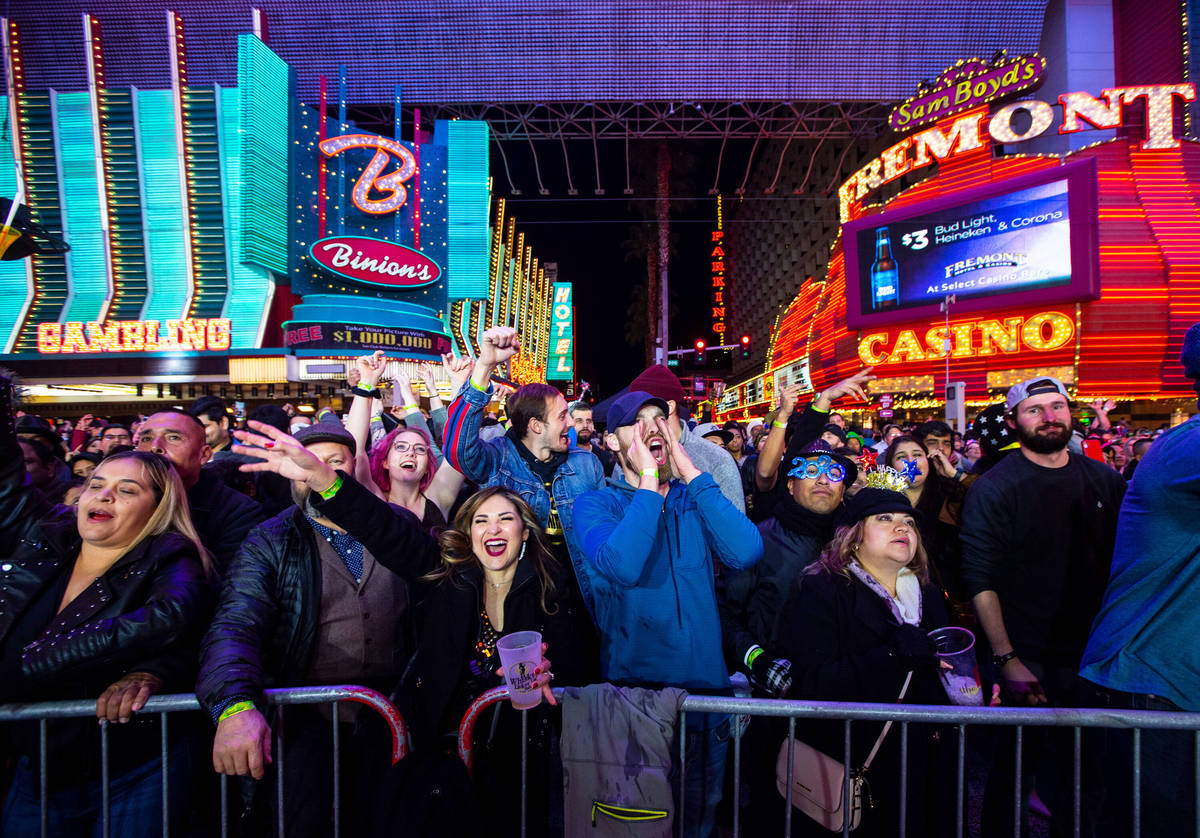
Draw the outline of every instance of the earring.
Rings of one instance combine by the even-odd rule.
[[[518,563],[524,557],[527,545],[527,541],[522,543],[522,547],[517,559]]]

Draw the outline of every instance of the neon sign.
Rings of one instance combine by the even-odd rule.
[[[937,125],[903,139],[881,153],[843,183],[839,190],[841,221],[849,221],[852,205],[863,200],[875,190],[907,173],[982,147],[987,137],[1004,144],[1017,143],[1031,140],[1048,130],[1053,120],[1051,105],[1038,100],[1027,100],[1006,105],[990,117],[985,132],[982,125],[985,115],[980,112],[967,114],[953,121],[946,132]],[[1189,103],[1196,99],[1195,84],[1181,84],[1112,88],[1101,91],[1102,101],[1086,93],[1064,93],[1057,102],[1064,112],[1058,134],[1070,134],[1087,128],[1108,129],[1122,127],[1122,106],[1145,100],[1146,130],[1140,149],[1145,150],[1177,149],[1181,144],[1174,127],[1174,109],[1176,98]],[[1030,126],[1019,133],[1013,128],[1012,119],[1018,110],[1027,110],[1032,117]]]
[[[863,364],[868,366],[898,364],[943,359],[946,355],[946,345],[949,340],[951,359],[958,359],[1015,354],[1025,349],[1040,352],[1049,352],[1065,347],[1075,337],[1075,324],[1072,317],[1057,311],[1046,311],[1024,318],[1017,316],[956,323],[947,328],[943,325],[933,325],[920,337],[915,329],[905,329],[897,333],[881,332],[865,334],[858,343],[858,355]]]
[[[553,283],[553,306],[551,312],[550,335],[550,347],[547,377],[556,380],[574,380],[573,324],[572,283]]]
[[[711,282],[712,292],[712,331],[722,338],[726,328],[725,319],[726,306],[724,298],[726,284],[725,279],[725,257],[723,223],[723,206],[721,196],[717,197],[717,227],[712,232],[710,257],[712,276]]]
[[[218,351],[230,349],[231,320],[227,318],[168,320],[163,324],[158,321],[133,321],[41,323],[37,327],[37,348],[39,353],[52,354],[181,351]]]
[[[383,240],[358,236],[335,236],[317,240],[310,248],[310,258],[324,270],[355,282],[394,289],[404,289],[424,286],[436,282],[441,275],[441,267],[418,250]]]
[[[1045,58],[1037,55],[1023,56],[1011,60],[1003,54],[991,64],[975,59],[961,62],[945,71],[930,91],[923,90],[893,110],[889,117],[889,123],[894,130],[900,131],[926,124],[997,99],[1030,89],[1040,83],[1046,64]]]
[[[417,165],[413,152],[395,140],[375,135],[359,134],[349,134],[323,140],[318,144],[322,153],[329,158],[353,148],[375,148],[376,152],[354,185],[352,198],[356,206],[365,213],[379,215],[390,213],[402,207],[407,199],[407,190],[403,184],[417,173]],[[398,168],[385,175],[381,174],[393,155],[400,161]],[[369,198],[372,189],[380,193],[388,193],[389,197],[382,199]]]

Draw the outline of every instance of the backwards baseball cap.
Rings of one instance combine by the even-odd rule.
[[[1010,388],[1006,396],[1006,409],[1010,411],[1015,408],[1024,400],[1032,396],[1050,393],[1058,393],[1069,400],[1070,396],[1066,388],[1060,380],[1052,377],[1037,377],[1019,383]]]
[[[734,435],[731,431],[725,430],[714,423],[710,422],[697,425],[694,431],[695,435],[704,438],[715,435],[719,437],[723,444],[728,444],[732,439]]]
[[[318,442],[332,442],[344,445],[349,449],[351,456],[355,456],[357,452],[357,446],[353,435],[334,417],[329,416],[311,425],[297,429],[293,436],[306,447]]]
[[[663,412],[665,418],[669,413],[669,405],[661,398],[656,397],[647,392],[639,390],[635,390],[621,396],[609,406],[606,419],[607,429],[612,433],[618,428],[635,424],[638,419],[638,414],[642,407],[648,404],[657,405]]]
[[[823,428],[822,433],[830,433],[837,437],[842,444],[845,444],[848,438],[846,431],[836,424],[828,423]]]

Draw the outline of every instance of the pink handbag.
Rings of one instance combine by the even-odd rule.
[[[792,786],[790,800],[793,806],[829,830],[842,832],[847,808],[850,814],[850,830],[856,829],[860,824],[862,812],[862,793],[866,774],[893,722],[887,721],[862,767],[851,772],[849,806],[844,808],[845,770],[843,761],[831,757],[796,739],[792,738]],[[787,797],[788,740],[782,742],[776,763],[776,787],[781,796]],[[897,701],[902,701],[913,676],[909,671]]]

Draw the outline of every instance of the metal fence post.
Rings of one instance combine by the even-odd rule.
[[[338,702],[334,701],[331,707],[331,711],[333,766],[333,832],[334,838],[340,838],[340,738],[339,707]]]
[[[161,769],[162,791],[162,835],[167,838],[170,832],[169,801],[169,780],[168,715],[165,711],[160,715]]]
[[[101,772],[102,830],[102,838],[110,838],[110,777],[108,732],[109,722],[103,718],[100,722],[101,750]]]

